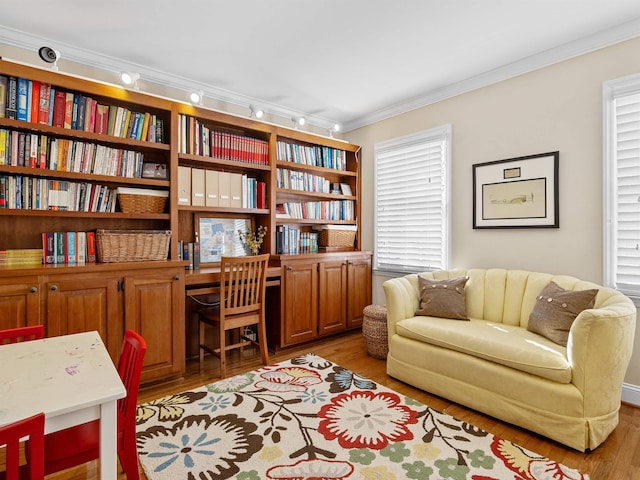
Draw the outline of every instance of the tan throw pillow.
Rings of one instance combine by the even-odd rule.
[[[451,319],[464,320],[468,320],[465,304],[465,287],[468,277],[462,277],[446,280],[430,280],[419,276],[420,300],[419,307],[415,314],[419,316],[432,316]]]
[[[532,332],[537,333],[560,345],[567,346],[569,331],[573,322],[579,313],[586,309],[593,308],[598,289],[593,289],[577,291],[565,290],[554,282],[550,282],[541,292],[537,298],[534,309],[530,315],[527,329]]]

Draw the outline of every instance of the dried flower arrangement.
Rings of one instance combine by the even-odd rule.
[[[245,232],[238,230],[238,233],[242,241],[251,251],[252,255],[257,255],[263,242],[264,237],[267,232],[267,227],[260,225],[255,233],[251,231],[251,229]]]

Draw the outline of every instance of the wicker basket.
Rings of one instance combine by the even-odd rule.
[[[323,247],[331,246],[332,247],[353,247],[356,234],[356,230],[330,229],[325,228],[320,231],[318,241],[319,245]]]
[[[164,213],[167,201],[168,192],[164,191],[151,190],[127,188],[118,188],[118,202],[120,211],[124,213]]]
[[[364,316],[362,328],[365,344],[368,354],[375,358],[382,359],[386,359],[388,352],[387,311],[385,305],[369,305],[363,309]]]
[[[98,261],[106,263],[141,261],[162,260],[166,260],[168,256],[168,252],[171,235],[171,231],[139,230],[96,230],[96,246]]]

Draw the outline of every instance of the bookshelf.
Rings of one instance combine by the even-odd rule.
[[[45,265],[34,268],[0,266],[0,298],[15,291],[12,277],[20,276],[16,305],[30,304],[29,316],[21,306],[10,311],[0,329],[59,319],[47,326],[53,334],[67,333],[76,328],[96,328],[109,339],[111,351],[116,352],[125,326],[134,321],[136,330],[154,322],[174,340],[161,348],[171,356],[158,355],[164,365],[147,368],[147,380],[179,375],[184,366],[184,265],[179,244],[195,242],[198,217],[249,220],[255,232],[261,225],[268,230],[260,252],[272,254],[272,266],[282,269],[282,287],[270,291],[271,342],[277,347],[359,326],[359,312],[370,302],[371,280],[370,252],[361,252],[361,224],[359,147],[344,142],[206,109],[50,71],[0,60],[0,77],[16,78],[16,89],[30,79],[33,99],[35,84],[49,93],[46,115],[38,110],[41,101],[28,103],[32,110],[12,113],[12,105],[5,105],[5,117],[0,119],[0,185],[4,185],[5,196],[0,199],[0,250],[42,248],[42,232],[112,230],[171,230],[171,242],[166,262],[128,262],[123,264]],[[114,193],[120,188],[157,190],[169,196],[165,211],[153,213],[124,213]],[[103,312],[104,321],[65,326],[62,321],[75,293],[96,284],[85,293],[97,302],[91,309]],[[157,281],[165,293],[156,300],[168,314],[158,320],[151,312],[147,319],[124,295],[144,297],[135,289]],[[325,224],[353,229],[353,244],[339,247],[310,248],[311,241]],[[292,303],[307,304],[313,312],[307,325],[296,325],[298,312],[287,306]],[[281,230],[298,231],[294,250],[282,250]],[[332,300],[309,305],[304,290],[293,285],[302,279],[318,298]],[[21,203],[7,203],[7,186],[12,193],[20,182]],[[64,117],[54,100],[65,98]],[[158,176],[141,173],[155,168],[164,172]],[[40,299],[26,298],[34,288]],[[367,293],[360,299],[355,290]],[[79,318],[90,314],[79,311]]]

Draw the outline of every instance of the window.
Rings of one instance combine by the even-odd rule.
[[[604,185],[604,269],[605,285],[618,289],[636,300],[640,300],[640,75],[631,76],[605,83],[603,87],[603,145],[604,167],[603,177]]]
[[[449,206],[451,125],[381,142],[375,145],[375,229],[374,270],[393,273],[404,273],[443,269],[448,268],[449,236]]]

